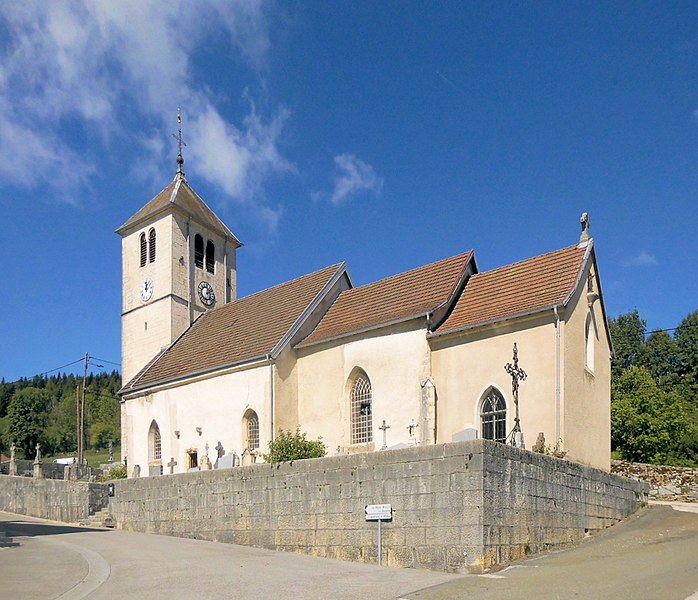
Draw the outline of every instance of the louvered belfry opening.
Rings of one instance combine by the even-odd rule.
[[[149,245],[149,262],[151,263],[155,261],[156,255],[156,233],[154,228],[151,228],[149,232],[148,247]]]
[[[194,241],[194,260],[196,268],[203,268],[204,264],[204,245],[202,236],[196,233]]]
[[[140,242],[140,267],[144,267],[147,261],[147,248],[146,237],[145,233],[141,233],[139,240]]]
[[[215,265],[215,251],[213,242],[210,240],[208,240],[206,246],[205,263],[206,261],[206,270],[210,273],[214,273]]]

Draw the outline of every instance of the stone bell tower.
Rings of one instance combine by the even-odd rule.
[[[242,244],[191,187],[184,176],[180,129],[180,149],[177,172],[173,181],[115,231],[122,237],[122,380],[125,385],[164,348],[180,336],[202,313],[236,299],[236,251]]]

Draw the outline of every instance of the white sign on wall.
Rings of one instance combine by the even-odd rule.
[[[375,505],[365,505],[365,517],[366,521],[392,520],[392,508],[391,504],[377,504]]]

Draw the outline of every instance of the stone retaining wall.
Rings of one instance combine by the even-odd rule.
[[[649,496],[656,499],[689,502],[698,502],[698,469],[663,465],[654,465],[613,460],[611,468],[612,472],[616,474],[646,482],[649,486]]]
[[[483,440],[274,464],[264,464],[220,470],[115,481],[115,496],[108,501],[117,528],[241,544],[361,562],[377,561],[377,523],[364,521],[365,504],[392,504],[393,522],[383,524],[383,565],[477,572],[526,554],[580,540],[587,532],[610,526],[637,510],[647,499],[647,485],[566,461]]]
[[[59,521],[74,523],[84,519],[107,505],[107,488],[105,484],[47,479],[39,479],[17,476],[0,475],[0,510],[25,515]]]

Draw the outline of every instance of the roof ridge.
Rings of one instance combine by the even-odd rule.
[[[459,258],[464,258],[468,255],[475,252],[472,249],[464,252],[438,260],[404,271],[399,272],[372,282],[346,290],[342,294],[355,290],[362,290],[378,284],[380,284],[395,278],[402,276],[443,263],[447,261]]]
[[[475,277],[486,275],[508,268],[528,262],[533,260],[551,255],[565,250],[578,249],[578,244],[574,244],[565,247],[543,253],[524,259],[523,259],[484,271],[480,271],[472,276]]]
[[[335,271],[339,270],[346,262],[342,261],[341,262],[335,263],[299,276],[289,280],[282,282],[261,290],[252,293],[246,296],[239,298],[235,301],[228,304],[233,304],[245,300],[253,298],[261,294],[298,281],[304,278],[314,275],[331,268],[336,267]]]
[[[230,229],[211,208],[206,202],[194,189],[189,183],[187,179],[176,174],[177,185],[175,187],[171,201],[173,204],[176,197],[176,192],[178,192],[181,185],[183,183],[196,199],[202,203],[204,207],[208,210],[217,222],[224,230],[227,233],[242,246],[243,244],[237,238]]]

